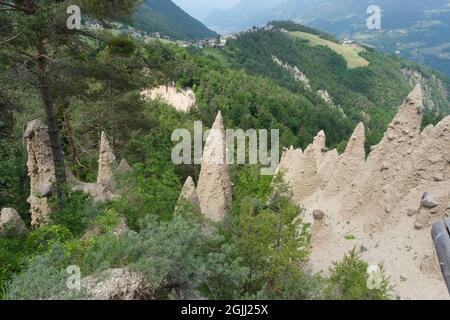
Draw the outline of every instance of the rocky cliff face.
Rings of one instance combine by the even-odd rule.
[[[278,65],[289,71],[296,81],[298,81],[302,82],[304,86],[307,90],[311,90],[311,88],[309,80],[304,73],[303,73],[299,70],[297,66],[292,66],[286,63],[283,63],[280,59],[273,55],[272,56],[272,60]]]
[[[326,270],[332,262],[339,259],[355,246],[364,248],[363,257],[371,263],[376,264],[383,261],[396,286],[397,293],[404,298],[449,298],[436,261],[430,231],[431,223],[450,214],[450,117],[445,118],[436,127],[430,126],[420,132],[422,117],[422,89],[419,84],[405,101],[379,144],[373,148],[366,160],[364,149],[364,125],[358,125],[349,142],[346,151],[342,154],[324,149],[324,133],[320,132],[313,143],[304,151],[291,149],[284,153],[280,168],[293,192],[293,199],[306,208],[306,220],[313,223],[311,264],[315,270]],[[432,195],[436,205],[430,209],[421,204],[424,193]],[[324,211],[326,218],[315,222],[311,213],[318,209]],[[347,240],[351,234],[357,240]]]
[[[434,94],[437,93],[442,96],[449,98],[449,93],[443,81],[434,75],[430,77],[426,77],[420,72],[416,70],[412,69],[406,69],[405,67],[402,71],[405,77],[410,84],[413,85],[419,82],[422,88],[423,102],[425,107],[433,111],[440,112],[447,111],[445,110],[441,110],[436,106]],[[443,101],[443,105],[447,104],[447,107],[450,111],[450,106],[447,101]]]
[[[189,88],[179,90],[173,85],[164,85],[151,89],[142,91],[141,96],[146,100],[150,99],[155,100],[159,99],[172,106],[178,111],[183,112],[187,112],[191,110],[196,104],[195,93]]]
[[[302,83],[306,90],[312,91],[310,81],[303,72],[301,72],[297,66],[292,66],[284,62],[277,57],[272,54],[272,59],[275,63],[289,72],[293,77],[297,81]],[[316,94],[326,103],[330,106],[337,109],[341,113],[346,117],[346,115],[341,107],[336,105],[333,101],[333,99],[330,94],[327,90],[317,90]]]

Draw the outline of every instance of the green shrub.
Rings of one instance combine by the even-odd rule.
[[[50,251],[42,255],[36,256],[30,260],[26,269],[21,273],[15,274],[12,280],[8,285],[7,290],[8,299],[18,300],[23,299],[27,300],[31,299],[35,300],[56,299],[75,299],[85,297],[85,292],[69,291],[66,284],[69,276],[65,269],[70,265],[65,265],[65,253],[61,244],[55,244]]]
[[[21,247],[18,240],[0,238],[0,300],[5,297],[5,289],[7,283],[15,272],[19,272],[21,268],[21,256],[20,251]]]
[[[323,299],[323,288],[325,280],[320,274],[312,275],[307,274],[299,267],[298,269],[284,275],[279,281],[276,288],[271,290],[266,286],[260,291],[256,297],[259,299],[282,300],[314,300]]]
[[[109,44],[108,42],[108,47],[111,54],[116,55],[130,56],[131,55],[135,52],[137,48],[133,40],[130,38],[126,36],[121,35],[110,40]]]
[[[52,221],[57,225],[59,225],[67,229],[75,236],[79,236],[85,231],[90,220],[94,218],[99,212],[99,206],[93,202],[93,200],[86,194],[82,192],[67,192],[64,204],[64,208],[62,210],[58,210],[54,204],[52,203],[53,210],[51,214]]]
[[[0,132],[0,208],[9,207],[14,208],[22,214],[25,222],[29,224],[29,217],[24,214],[29,210],[29,205],[26,201],[29,194],[29,183],[26,174],[26,159],[23,155],[23,147],[20,142],[20,138],[14,139],[15,138],[6,137]],[[4,107],[1,105],[0,109]],[[0,91],[0,97],[2,94]]]
[[[301,289],[307,286],[303,281],[307,278],[301,269],[302,264],[307,261],[309,253],[309,233],[301,218],[302,209],[290,201],[288,189],[280,173],[266,190],[266,184],[262,183],[263,190],[255,190],[247,175],[241,176],[236,185],[241,199],[237,199],[230,222],[232,233],[232,241],[236,246],[236,256],[243,258],[244,263],[250,270],[251,277],[247,279],[244,290],[245,294],[252,296],[274,298],[278,297],[304,299],[307,295],[305,290]],[[294,287],[288,286],[295,283]],[[288,293],[285,289],[291,289]]]
[[[379,288],[369,289],[368,282],[369,277],[368,272],[368,264],[362,260],[355,248],[352,251],[345,255],[342,261],[337,263],[334,263],[332,268],[330,268],[330,275],[325,290],[325,295],[327,299],[358,300],[385,300],[390,298],[390,294],[392,287],[385,275],[382,266],[380,266],[380,275],[381,279]]]
[[[52,245],[59,242],[63,243],[73,238],[73,235],[70,230],[62,226],[56,225],[49,226],[45,226],[30,232],[25,241],[24,246],[24,251],[28,254],[32,254],[34,255],[46,252],[48,250],[52,247]]]
[[[0,287],[0,300],[6,300],[7,298],[7,293],[6,289],[3,285],[1,286]]]
[[[107,209],[94,220],[93,219],[92,225],[98,227],[102,233],[110,231],[118,225],[121,221],[121,219],[120,214],[113,209]]]
[[[190,222],[180,215],[169,221],[158,222],[158,216],[150,215],[140,222],[140,233],[130,232],[120,237],[108,233],[95,239],[70,241],[63,244],[55,243],[49,250],[31,260],[24,272],[15,275],[8,288],[8,297],[18,299],[39,299],[58,298],[63,299],[74,298],[73,294],[68,293],[64,284],[67,278],[65,270],[69,265],[76,265],[80,267],[83,277],[111,268],[121,268],[128,267],[143,274],[157,292],[159,298],[164,299],[174,289],[200,290],[206,296],[218,299],[223,298],[238,298],[248,275],[248,268],[241,265],[241,259],[236,259],[230,254],[236,250],[225,242],[212,227],[208,234],[202,231],[203,225]]]
[[[111,207],[117,212],[126,217],[129,227],[134,230],[139,230],[139,220],[149,215],[157,215],[163,220],[171,220],[182,186],[180,182],[180,178],[176,175],[174,165],[169,161],[161,156],[155,155],[144,164],[135,165],[133,175],[134,185],[130,186],[128,191],[118,200],[113,203]]]

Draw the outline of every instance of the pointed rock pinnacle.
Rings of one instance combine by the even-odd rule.
[[[114,186],[114,173],[113,166],[116,160],[116,158],[111,148],[105,132],[102,132],[101,136],[100,147],[100,151],[98,163],[98,172],[97,183],[102,185],[106,187],[113,188]]]
[[[200,209],[200,204],[195,185],[193,179],[189,176],[186,180],[180,194],[180,196],[178,200],[177,209],[174,211],[178,211],[179,207],[182,203],[182,201],[188,201],[193,207],[193,209]]]
[[[219,112],[213,125],[205,144],[197,190],[197,194],[199,198],[201,210],[205,216],[213,221],[217,222],[222,220],[228,212],[231,205],[232,197],[231,182],[228,165],[226,163],[226,151],[225,132],[221,113]]]
[[[364,161],[366,156],[365,151],[365,128],[363,123],[359,123],[348,142],[344,155],[344,157],[349,157],[356,158],[362,161]]]

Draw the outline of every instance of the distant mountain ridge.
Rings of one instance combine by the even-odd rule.
[[[179,40],[197,40],[207,38],[213,38],[217,36],[217,33],[209,29],[199,21],[193,18],[170,0],[146,0],[138,9],[134,17],[135,27],[148,32],[158,32],[163,35],[166,35]]]
[[[211,13],[204,21],[206,25],[215,30],[220,32],[227,33],[241,30],[252,26],[259,17],[266,15],[266,11],[283,2],[285,0],[242,0],[239,4],[232,8],[227,10],[217,10]]]

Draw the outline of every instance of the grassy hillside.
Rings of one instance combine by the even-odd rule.
[[[210,30],[199,21],[190,16],[170,0],[147,0],[139,8],[136,13],[134,18],[136,27],[148,32],[158,32],[163,35],[167,35],[180,40],[196,40],[206,38],[213,38],[217,36],[215,32]]]
[[[328,47],[337,53],[343,56],[346,61],[349,68],[365,67],[369,65],[369,61],[360,56],[360,53],[367,51],[364,48],[359,46],[355,48],[344,46],[338,43],[325,39],[321,38],[316,35],[304,32],[294,31],[289,33],[292,37],[297,38],[308,40],[311,45],[314,46],[320,45]]]

